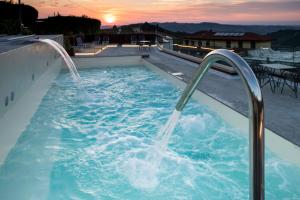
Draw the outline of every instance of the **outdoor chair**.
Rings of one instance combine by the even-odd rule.
[[[151,49],[151,45],[152,47],[151,43],[151,41],[148,45],[148,49],[150,52]]]
[[[295,94],[296,98],[298,97],[298,86],[300,82],[300,69],[298,68],[295,69],[285,70],[285,73],[283,73],[283,78],[282,76],[283,82],[281,90],[281,94],[283,94],[284,88],[286,84]]]
[[[151,48],[151,42],[149,41],[139,41],[139,50],[149,50],[150,52]]]
[[[141,42],[139,42],[139,46],[138,49],[141,50],[143,49],[143,46]]]
[[[87,48],[88,46],[85,42],[84,44],[81,38],[82,37],[77,37],[76,40],[76,47],[79,48]]]
[[[101,38],[99,36],[94,38],[96,39],[92,42],[96,45],[100,45],[101,43]]]
[[[259,64],[257,63],[255,63],[251,65],[251,67],[257,78],[259,82],[260,87],[262,88],[269,84],[272,92],[273,92],[274,94],[276,85],[275,84],[274,77],[272,77],[272,73],[271,75],[268,70],[263,67],[259,66]]]

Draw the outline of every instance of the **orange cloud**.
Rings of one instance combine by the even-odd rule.
[[[35,6],[39,11],[39,17],[43,18],[58,12],[63,15],[86,15],[97,18],[106,23],[103,19],[106,15],[115,18],[115,24],[124,24],[140,22],[162,22],[166,21],[189,22],[195,22],[210,21],[224,23],[261,24],[265,23],[280,24],[285,24],[289,23],[300,24],[300,1],[293,0],[278,1],[280,0],[258,0],[254,1],[246,0],[226,0],[222,1],[210,0],[135,0],[128,1],[118,0],[63,0],[59,1],[57,0],[47,1],[27,0],[26,3]]]

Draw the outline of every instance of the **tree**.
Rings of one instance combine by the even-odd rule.
[[[118,32],[118,28],[115,24],[112,28],[113,32]]]
[[[73,16],[62,16],[58,15],[53,17],[49,17],[45,19],[39,20],[42,22],[38,24],[37,29],[37,33],[40,34],[67,34],[71,33],[76,34],[80,33],[89,34],[93,34],[99,32],[101,24],[100,20],[90,18],[86,16],[81,17]]]
[[[22,11],[21,14],[22,23],[27,27],[32,30],[33,30],[36,21],[38,16],[38,11],[34,8],[28,5],[20,4],[22,5],[15,4],[11,1],[0,1],[0,33],[13,34],[19,33],[20,31],[19,11],[20,7]]]

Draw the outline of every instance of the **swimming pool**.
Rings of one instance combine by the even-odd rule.
[[[248,139],[235,128],[230,126],[216,113],[195,101],[191,101],[186,107],[171,139],[169,148],[161,164],[157,177],[152,177],[151,171],[144,170],[136,171],[133,162],[140,162],[151,147],[156,135],[169,117],[181,93],[180,89],[176,87],[168,81],[144,66],[115,66],[117,67],[93,68],[79,70],[83,80],[82,87],[77,87],[71,79],[69,73],[62,72],[53,83],[26,129],[22,134],[15,146],[8,155],[0,170],[0,199],[248,199]],[[300,168],[281,159],[266,149],[266,199],[300,199]]]

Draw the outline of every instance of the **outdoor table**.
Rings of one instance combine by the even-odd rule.
[[[151,42],[150,41],[144,40],[139,42],[142,44],[146,44]]]
[[[272,70],[284,70],[293,69],[296,67],[291,66],[278,63],[272,63],[270,64],[259,64],[262,66]]]
[[[274,63],[271,63],[267,64],[260,64],[260,66],[264,67],[269,73],[272,76],[270,76],[273,82],[274,84],[275,83],[274,76],[272,75],[277,75],[276,72],[277,70],[278,72],[278,76],[279,74],[277,81],[276,80],[276,85],[275,84],[273,85],[278,87],[279,87],[280,81],[281,83],[280,78],[283,77],[284,73],[286,73],[286,70],[296,69],[295,68],[294,66],[284,65],[286,64]]]
[[[142,50],[143,50],[145,45],[148,47],[149,47],[149,51],[150,49],[150,43],[151,45],[150,41],[144,40],[140,41],[139,42],[139,49]]]

